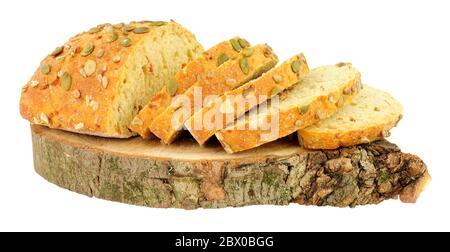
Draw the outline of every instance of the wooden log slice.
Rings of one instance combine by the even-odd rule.
[[[384,140],[372,143],[330,151],[309,151],[299,147],[296,141],[283,139],[252,150],[236,154],[228,154],[218,145],[214,143],[202,148],[191,139],[183,139],[171,145],[164,145],[156,141],[144,140],[138,137],[129,139],[111,139],[82,135],[48,128],[41,126],[31,126],[35,171],[49,181],[63,188],[92,197],[149,207],[194,209],[199,207],[210,208],[264,204],[285,205],[291,203],[322,206],[327,205],[341,207],[380,203],[382,200],[400,197],[403,202],[415,202],[430,178],[423,160],[414,155],[402,153],[397,146]]]

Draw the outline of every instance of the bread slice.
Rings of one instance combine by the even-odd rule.
[[[94,135],[124,138],[132,136],[132,132],[127,127],[138,112],[186,62],[198,56],[203,52],[203,48],[196,40],[193,34],[175,22],[150,22],[146,21],[115,25],[107,24],[100,25],[77,35],[60,47],[58,47],[43,60],[31,79],[23,88],[20,103],[21,115],[32,123],[44,125],[54,128]]]
[[[234,120],[255,106],[263,102],[282,91],[297,83],[305,77],[309,70],[306,60],[303,54],[299,54],[282,63],[281,65],[268,71],[258,78],[250,81],[240,87],[226,93],[193,115],[185,124],[185,126],[198,143],[203,144],[219,130],[225,128],[227,124],[234,122]]]
[[[148,127],[154,119],[166,109],[170,104],[173,96],[182,94],[198,80],[204,78],[207,72],[216,68],[229,59],[234,59],[242,49],[251,45],[244,39],[239,37],[235,37],[229,40],[224,41],[210,48],[201,55],[188,63],[179,71],[175,74],[174,79],[169,80],[166,84],[166,88],[162,88],[137,115],[131,123],[130,129],[144,138],[150,138],[152,135]]]
[[[257,46],[244,49],[235,60],[229,60],[217,68],[208,72],[206,78],[198,81],[182,95],[176,98],[166,110],[162,113],[151,123],[150,128],[151,132],[161,139],[163,143],[169,144],[174,141],[182,129],[185,121],[191,117],[194,112],[200,109],[210,101],[215,97],[233,89],[259,76],[274,66],[278,61],[277,57],[269,46],[265,45],[257,45]]]
[[[362,90],[355,97],[351,103],[344,106],[330,117],[313,125],[298,131],[299,137],[305,148],[314,149],[335,149],[342,146],[348,146],[355,145],[381,139],[389,135],[389,130],[395,126],[402,117],[402,107],[400,103],[389,94],[385,92],[366,85],[364,85]]]
[[[263,144],[288,135],[298,130],[313,124],[330,116],[340,107],[344,105],[346,101],[351,100],[352,96],[359,91],[361,86],[360,73],[349,64],[337,64],[339,65],[324,66],[311,70],[304,80],[298,84],[274,97],[269,103],[264,103],[250,111],[248,114],[238,119],[234,125],[229,126],[215,134],[218,139],[224,148],[228,153],[232,153],[254,148]]]

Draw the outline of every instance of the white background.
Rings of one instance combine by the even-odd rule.
[[[450,46],[450,8],[447,1],[348,1],[226,1],[124,1],[23,1],[0,1],[1,36],[0,43],[1,101],[0,188],[0,230],[96,230],[113,231],[143,230],[166,231],[253,231],[390,230],[449,230],[450,196],[449,126]],[[85,197],[59,188],[47,182],[33,171],[31,143],[28,123],[20,117],[18,108],[21,86],[27,82],[43,57],[74,34],[100,23],[139,20],[167,20],[172,18],[196,34],[198,40],[207,48],[218,42],[236,35],[245,37],[253,43],[269,43],[282,60],[303,51],[311,67],[350,60],[362,73],[364,82],[391,92],[404,106],[404,118],[389,139],[401,147],[403,151],[417,154],[426,162],[433,180],[416,204],[403,204],[398,201],[388,201],[376,206],[369,206],[347,209],[309,207],[294,205],[277,207],[271,206],[257,206],[232,209],[187,211],[171,209],[152,209],[132,206]]]

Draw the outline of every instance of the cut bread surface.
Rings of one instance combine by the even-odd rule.
[[[239,37],[236,37],[222,42],[212,47],[193,60],[189,62],[180,70],[176,73],[172,80],[170,77],[165,84],[168,88],[163,88],[155,95],[152,98],[135,117],[130,126],[131,130],[137,133],[144,138],[150,138],[152,134],[149,129],[150,125],[156,117],[164,111],[171,103],[173,96],[182,94],[196,82],[197,80],[205,78],[206,73],[216,68],[220,65],[231,59],[236,58],[240,51],[250,45],[248,41]],[[232,46],[238,42],[240,49]]]
[[[184,122],[190,118],[194,112],[200,110],[208,98],[220,95],[237,87],[259,76],[273,67],[279,60],[268,45],[258,45],[250,48],[243,49],[236,59],[227,61],[214,70],[208,71],[206,78],[198,81],[183,94],[174,99],[169,107],[164,110],[151,124],[149,128],[154,135],[161,139],[163,143],[168,144],[172,143],[177,137],[182,130]]]
[[[343,146],[348,146],[366,143],[389,136],[389,130],[396,126],[402,115],[402,107],[400,103],[389,94],[385,92],[367,85],[364,85],[362,90],[355,97],[351,103],[344,106],[330,117],[313,125],[298,131],[299,139],[305,148],[314,149],[334,149]]]
[[[186,127],[199,144],[203,144],[219,130],[225,128],[228,123],[232,122],[237,118],[255,106],[267,100],[302,80],[309,71],[306,60],[303,54],[299,54],[292,57],[276,67],[271,69],[258,78],[250,81],[243,85],[231,91],[227,92],[193,115],[185,124]]]
[[[238,119],[235,124],[220,131],[215,134],[227,152],[232,153],[249,149],[259,146],[265,143],[270,142],[313,124],[330,116],[351,99],[361,89],[360,72],[348,64],[339,64],[337,65],[323,66],[311,70],[307,76],[301,82],[287,90],[282,92],[268,103],[259,106],[252,110],[244,116]]]

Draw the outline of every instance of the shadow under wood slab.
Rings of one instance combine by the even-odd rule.
[[[164,145],[156,141],[144,140],[138,137],[129,139],[110,139],[83,135],[32,125],[32,134],[35,169],[42,177],[59,186],[88,196],[137,205],[166,208],[170,207],[190,209],[264,204],[285,205],[291,203],[322,206],[326,205],[343,207],[378,203],[386,199],[399,198],[404,202],[415,202],[419,195],[430,179],[426,166],[420,158],[414,155],[402,153],[396,145],[383,141],[330,151],[308,151],[301,148],[293,141],[280,140],[249,151],[230,155],[219,146],[200,147],[197,143],[191,140],[182,140],[170,145]]]

